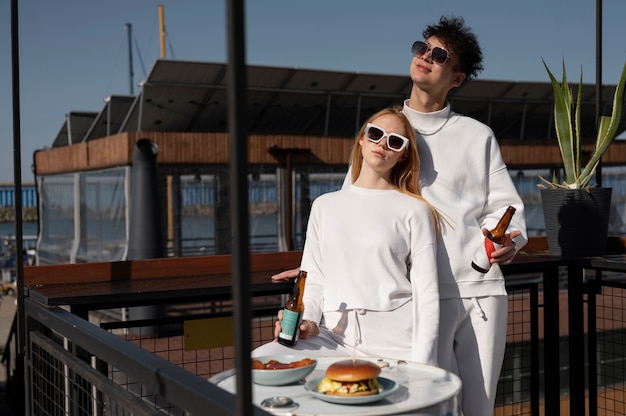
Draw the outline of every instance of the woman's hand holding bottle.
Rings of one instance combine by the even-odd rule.
[[[312,321],[308,320],[303,320],[300,324],[300,328],[299,339],[306,339],[319,334],[319,329],[316,323]],[[283,316],[283,310],[279,310],[277,315],[278,319],[275,324],[274,341],[277,342],[278,340],[278,336],[281,332],[282,328],[281,324]]]

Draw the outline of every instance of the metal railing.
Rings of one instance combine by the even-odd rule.
[[[8,370],[8,390],[21,389],[22,377],[26,376],[28,400],[25,414],[214,414],[234,415],[235,397],[206,381],[216,374],[234,367],[234,347],[230,345],[189,351],[184,348],[184,323],[191,320],[230,315],[232,310],[228,303],[208,309],[194,305],[167,305],[171,313],[166,317],[140,321],[128,321],[121,315],[101,313],[100,323],[91,317],[89,322],[61,308],[48,308],[26,297],[24,301],[27,325],[27,352],[24,373],[14,367],[15,339],[13,330],[3,352],[2,360]],[[543,354],[544,340],[540,322],[542,303],[542,278],[508,279],[509,305],[507,344],[503,368],[498,386],[495,415],[538,415],[542,413],[545,387]],[[588,347],[588,374],[589,414],[625,414],[626,346],[626,280],[621,276],[607,278],[602,279],[588,279],[587,288],[589,331],[586,340]],[[272,339],[276,305],[265,309],[258,303],[251,326],[254,347]],[[567,383],[568,364],[565,359],[561,366],[561,384]],[[159,326],[161,330],[142,333],[142,328]],[[567,344],[567,336],[559,343]],[[267,414],[259,409],[257,414]]]
[[[626,280],[605,279],[601,278],[589,278],[587,287],[588,299],[588,336],[587,373],[593,375],[588,378],[588,387],[590,415],[626,415]]]
[[[184,369],[60,308],[47,308],[26,298],[25,311],[29,318],[28,333],[28,346],[29,356],[26,361],[26,371],[30,397],[27,401],[25,414],[91,415],[96,414],[187,414],[235,415],[235,396]],[[269,415],[261,409],[255,409],[256,415]],[[123,376],[125,385],[116,381]]]
[[[165,318],[131,321],[115,318],[115,314],[100,314],[102,322],[90,318],[91,323],[63,309],[45,307],[26,298],[25,303],[28,326],[28,352],[27,366],[30,414],[156,414],[234,414],[233,397],[224,398],[225,392],[207,382],[211,376],[234,367],[233,345],[194,351],[185,351],[183,325],[188,320],[229,315],[232,311],[227,304],[212,308],[215,312],[207,313],[206,309],[192,305],[180,306],[170,305],[175,311]],[[539,384],[534,381],[538,378],[537,309],[538,284],[524,284],[510,286],[509,337],[504,368],[499,387],[498,406],[504,408],[526,409],[527,414],[538,414]],[[276,306],[269,308],[259,308],[254,311],[251,326],[253,347],[272,340]],[[149,328],[144,335],[141,328]]]

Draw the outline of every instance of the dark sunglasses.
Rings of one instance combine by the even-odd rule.
[[[445,48],[437,47],[431,48],[427,42],[423,41],[415,41],[412,46],[411,52],[414,56],[421,57],[427,53],[428,51],[432,51],[431,56],[432,62],[442,65],[449,59],[451,60],[450,54]]]
[[[387,137],[387,147],[394,151],[399,152],[408,147],[409,143],[409,139],[401,135],[394,133],[388,133],[382,128],[373,124],[368,123],[365,130],[364,134],[367,139],[371,142],[375,143],[379,143],[383,138]]]

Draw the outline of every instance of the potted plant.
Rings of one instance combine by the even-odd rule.
[[[626,62],[614,94],[612,116],[600,116],[595,144],[588,159],[585,163],[580,131],[580,115],[582,92],[582,71],[575,102],[567,80],[566,70],[564,63],[562,83],[558,82],[544,61],[544,65],[550,78],[554,93],[554,120],[557,138],[563,162],[565,177],[563,181],[559,183],[554,175],[551,181],[539,176],[543,183],[538,185],[541,189],[541,196],[550,254],[569,256],[591,256],[605,253],[611,200],[611,188],[602,188],[590,187],[590,182],[603,155],[615,138],[621,118],[626,77]]]

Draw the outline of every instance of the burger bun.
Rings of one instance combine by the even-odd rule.
[[[374,363],[366,360],[358,359],[349,359],[347,360],[337,361],[328,367],[326,371],[326,377],[334,381],[347,382],[355,382],[372,379],[378,377],[381,372],[380,367]],[[349,394],[352,396],[355,394]]]

